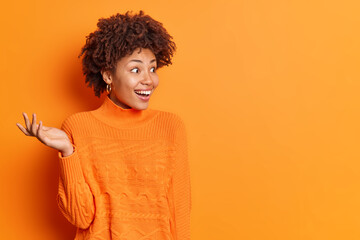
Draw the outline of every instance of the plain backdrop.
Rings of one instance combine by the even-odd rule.
[[[105,0],[99,1],[68,1],[22,0],[3,2],[0,11],[1,124],[0,167],[0,239],[53,240],[74,239],[75,230],[59,212],[56,202],[58,175],[57,152],[43,145],[34,138],[27,137],[16,127],[16,122],[24,123],[21,113],[25,112],[30,116],[34,111],[45,126],[59,127],[64,119],[75,112],[92,110],[101,105],[104,95],[100,99],[94,96],[92,89],[86,87],[78,56],[88,34],[95,30],[98,19],[131,10],[137,13],[140,9],[165,25],[178,47],[171,66],[159,70],[160,84],[149,103],[151,108],[178,113],[187,125],[191,171],[193,206],[191,228],[193,240],[238,239],[251,240],[360,239],[360,164],[359,160],[360,82],[359,60],[360,52],[360,1],[308,0],[289,1],[281,0],[174,1],[170,0],[136,1]]]

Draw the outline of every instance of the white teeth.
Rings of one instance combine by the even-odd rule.
[[[152,91],[134,91],[137,93],[141,94],[145,94],[149,95],[151,92]]]

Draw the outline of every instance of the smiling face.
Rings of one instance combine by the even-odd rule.
[[[125,109],[134,108],[132,109],[143,110],[147,109],[150,97],[160,82],[156,70],[156,58],[152,51],[148,49],[140,49],[138,48],[130,55],[123,57],[117,62],[115,72],[107,71],[103,71],[102,74],[103,78],[106,83],[111,85],[110,99],[119,106]]]

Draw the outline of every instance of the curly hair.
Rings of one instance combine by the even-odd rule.
[[[93,87],[96,96],[100,98],[100,94],[106,89],[106,84],[102,77],[101,70],[115,70],[117,61],[123,57],[132,54],[135,49],[140,48],[147,48],[152,51],[156,58],[158,68],[172,64],[171,60],[176,48],[176,44],[172,41],[173,37],[169,35],[163,24],[146,15],[141,9],[139,14],[131,15],[129,10],[124,14],[117,14],[107,18],[99,18],[97,25],[98,29],[94,32],[89,34],[86,38],[86,42],[81,51],[79,58],[83,55],[82,64],[82,69],[85,76],[85,83],[88,83],[88,87]]]

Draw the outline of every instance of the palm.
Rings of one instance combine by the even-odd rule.
[[[42,135],[38,135],[37,138],[46,145],[50,147],[56,148],[58,149],[62,147],[65,147],[65,143],[68,141],[69,141],[67,134],[63,131],[57,128],[51,127],[42,126]]]

